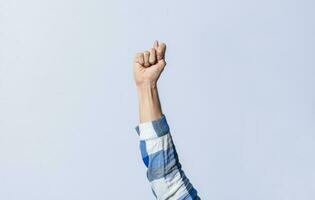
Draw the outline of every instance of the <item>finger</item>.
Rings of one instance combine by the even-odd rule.
[[[160,60],[165,58],[166,44],[161,42],[159,42],[157,48],[157,59]]]
[[[140,65],[144,65],[144,57],[143,53],[137,53],[134,59],[135,64],[136,63],[139,63]]]
[[[157,51],[158,46],[158,42],[159,41],[155,40],[153,45],[153,49],[154,47]]]
[[[143,56],[144,54],[144,65],[145,67],[149,67],[150,65],[149,61],[150,53],[149,51],[144,51]]]
[[[156,52],[154,48],[151,48],[150,51],[149,63],[152,65],[156,63]]]

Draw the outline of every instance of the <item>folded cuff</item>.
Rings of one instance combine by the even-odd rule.
[[[135,129],[140,138],[140,140],[145,140],[160,137],[169,133],[169,128],[165,115],[163,114],[159,119],[152,121],[141,123],[135,127]]]

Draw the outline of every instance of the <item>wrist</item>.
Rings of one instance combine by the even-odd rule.
[[[142,86],[137,86],[137,92],[139,100],[140,101],[146,101],[148,99],[152,99],[154,100],[158,98],[158,91],[156,85],[140,85]]]
[[[150,90],[155,90],[157,89],[157,85],[156,82],[155,82],[148,81],[144,82],[137,84],[136,85],[138,92]]]

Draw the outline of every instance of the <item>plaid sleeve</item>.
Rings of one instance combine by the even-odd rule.
[[[157,199],[162,200],[166,199],[173,200],[191,200],[200,199],[197,194],[197,192],[183,171],[173,142],[165,115],[163,114],[161,118],[150,122],[141,123],[135,128],[140,138],[140,148],[142,159],[147,169],[147,177],[150,182],[153,193]]]

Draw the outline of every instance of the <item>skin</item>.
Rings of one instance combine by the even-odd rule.
[[[155,41],[152,48],[150,49],[136,54],[134,59],[133,64],[134,79],[136,84],[138,97],[139,107],[139,117],[140,123],[142,123],[159,119],[162,115],[162,111],[158,93],[157,84],[159,78],[166,65],[165,58],[166,44],[161,42]]]

